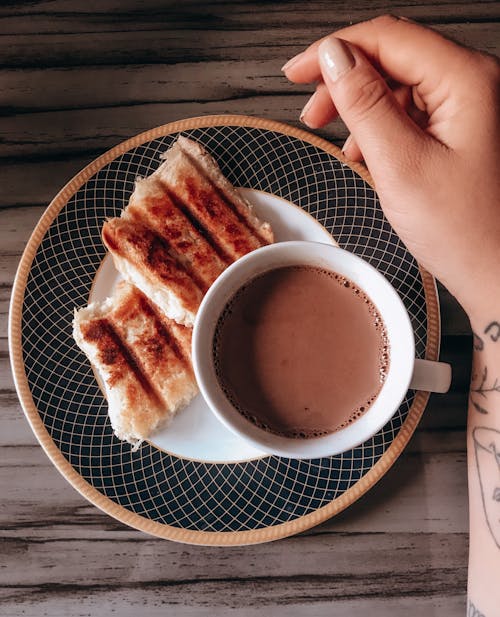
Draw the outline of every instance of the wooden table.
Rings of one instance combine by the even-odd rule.
[[[184,545],[148,536],[111,519],[82,498],[56,471],[36,441],[21,411],[10,372],[7,345],[8,302],[16,267],[28,237],[47,204],[63,184],[92,159],[129,136],[176,119],[206,114],[235,113],[263,116],[298,125],[298,117],[310,87],[289,85],[280,72],[282,63],[313,40],[341,26],[388,11],[415,18],[460,41],[498,54],[500,46],[500,2],[439,2],[427,0],[408,6],[394,2],[182,2],[118,0],[8,2],[0,6],[1,82],[0,151],[0,402],[1,487],[0,614],[15,616],[138,615],[179,615],[365,616],[403,615],[453,617],[464,613],[467,565],[467,505],[465,428],[471,340],[467,318],[446,291],[440,288],[442,308],[442,358],[454,364],[454,381],[449,395],[432,397],[419,428],[407,448],[391,470],[371,491],[340,515],[301,535],[268,544],[245,547],[213,548]],[[347,134],[340,122],[319,133],[340,145]]]

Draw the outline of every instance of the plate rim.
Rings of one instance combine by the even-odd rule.
[[[426,392],[417,392],[406,418],[395,439],[373,467],[357,482],[334,500],[310,513],[288,522],[246,531],[217,531],[211,532],[185,529],[151,520],[130,511],[101,493],[79,474],[61,452],[43,424],[29,387],[23,359],[21,324],[25,291],[33,260],[46,232],[72,195],[100,169],[125,152],[154,139],[187,130],[217,126],[239,126],[268,130],[296,138],[321,149],[352,169],[369,185],[374,188],[373,180],[364,165],[346,160],[338,147],[322,138],[304,130],[275,120],[245,115],[223,114],[193,117],[165,124],[138,134],[118,144],[95,159],[74,176],[54,197],[39,220],[26,245],[15,275],[9,308],[8,335],[10,362],[17,394],[26,417],[38,441],[55,467],[82,496],[105,513],[131,527],[158,537],[183,543],[208,546],[231,546],[256,544],[280,539],[308,530],[339,513],[357,500],[380,480],[391,467],[407,445],[420,420],[430,395]],[[434,277],[419,265],[426,301],[427,323],[427,339],[425,359],[438,360],[440,343],[440,313],[437,289]]]

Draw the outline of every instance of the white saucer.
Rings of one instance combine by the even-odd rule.
[[[187,407],[179,412],[170,425],[152,435],[148,441],[157,448],[182,458],[206,462],[229,463],[251,460],[266,455],[248,445],[219,422],[209,409],[202,397],[198,395]],[[316,220],[304,210],[281,198],[262,191],[246,188],[240,188],[242,195],[253,204],[257,215],[270,223],[274,231],[276,241],[302,240],[336,244],[329,232]],[[114,267],[112,257],[108,254],[104,259],[96,275],[89,297],[89,302],[100,301],[111,295],[121,277]]]

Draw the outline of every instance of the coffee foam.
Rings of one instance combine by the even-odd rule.
[[[242,415],[260,429],[281,436],[289,438],[307,439],[318,438],[342,430],[356,421],[369,409],[376,399],[386,379],[390,364],[390,347],[387,332],[382,317],[372,300],[358,286],[345,276],[325,269],[312,266],[291,266],[300,270],[320,272],[342,285],[367,304],[369,313],[373,316],[373,324],[375,328],[381,335],[381,344],[379,350],[379,364],[380,386],[378,391],[361,405],[354,410],[346,421],[341,423],[333,430],[313,430],[305,431],[298,429],[290,429],[286,431],[278,431],[260,420],[241,405],[230,388],[226,383],[222,373],[219,358],[221,331],[227,317],[232,314],[234,305],[249,286],[266,273],[259,275],[248,282],[237,291],[227,303],[218,320],[213,338],[212,353],[215,371],[220,386],[224,394],[234,408]]]

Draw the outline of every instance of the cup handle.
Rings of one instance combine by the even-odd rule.
[[[450,389],[452,371],[450,364],[421,359],[415,359],[413,375],[410,384],[410,389],[439,393],[445,393]]]

